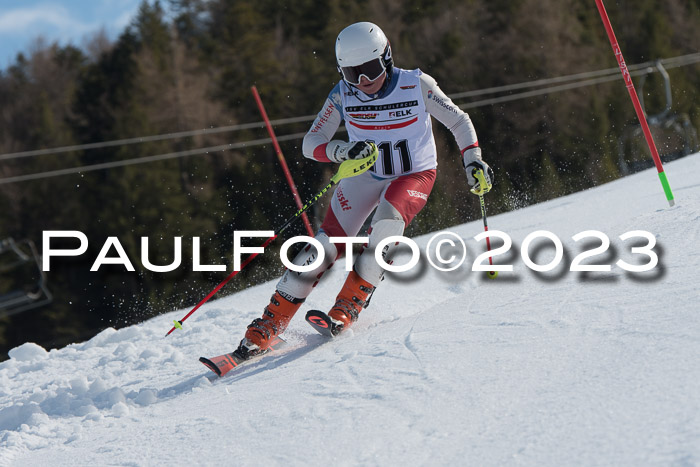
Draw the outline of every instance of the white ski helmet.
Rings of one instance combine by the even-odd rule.
[[[348,84],[359,85],[361,75],[372,81],[380,77],[383,72],[387,71],[387,78],[391,77],[393,62],[390,44],[382,30],[376,25],[369,22],[358,22],[347,27],[341,31],[337,38],[335,48],[338,70]]]

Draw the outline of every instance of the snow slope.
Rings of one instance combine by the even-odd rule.
[[[392,276],[384,281],[352,330],[328,343],[297,316],[286,334],[292,346],[217,380],[196,359],[201,355],[216,355],[233,349],[251,319],[258,316],[273,290],[273,282],[207,304],[186,323],[185,330],[163,337],[182,310],[122,330],[107,329],[87,342],[48,352],[29,342],[13,350],[11,359],[0,364],[0,464],[7,465],[505,465],[700,465],[700,204],[700,153],[666,165],[678,204],[669,209],[653,169],[597,188],[489,219],[490,228],[507,232],[514,239],[513,253],[498,260],[516,265],[514,273],[502,273],[495,282],[469,270],[475,253],[484,249],[471,238],[483,230],[480,221],[448,229],[466,239],[471,253],[465,266],[452,273],[439,273],[428,266],[419,273]],[[604,232],[614,241],[610,251],[591,261],[611,264],[621,258],[631,263],[645,263],[644,256],[630,254],[630,243],[616,238],[627,231],[642,229],[655,234],[660,263],[652,272],[631,274],[614,265],[610,273],[573,273],[563,267],[540,275],[527,269],[518,255],[525,235],[540,229],[552,231],[565,243],[565,265],[583,249],[570,236],[590,228]],[[345,273],[338,264],[303,307],[328,309]],[[536,260],[544,265],[553,255],[552,248],[541,248]],[[416,239],[423,249],[430,237]]]

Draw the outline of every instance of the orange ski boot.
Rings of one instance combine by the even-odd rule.
[[[368,299],[374,290],[376,288],[360,277],[355,271],[351,271],[346,280],[340,292],[336,298],[336,302],[328,314],[333,326],[332,334],[336,335],[356,321],[361,310],[367,305]]]
[[[239,350],[243,350],[246,355],[252,356],[268,349],[273,340],[286,329],[290,321],[304,300],[297,300],[291,301],[283,297],[277,290],[271,297],[270,304],[266,306],[262,317],[254,320],[248,327],[244,338],[239,346]]]

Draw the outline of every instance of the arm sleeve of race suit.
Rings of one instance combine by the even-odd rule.
[[[326,100],[323,107],[314,121],[310,129],[304,137],[303,141],[302,150],[305,157],[322,162],[331,162],[327,155],[326,150],[330,141],[342,122],[343,118],[340,84],[339,82],[333,89]]]
[[[467,150],[473,148],[478,147],[478,142],[476,132],[469,115],[456,106],[448,96],[440,89],[435,79],[423,72],[420,76],[421,91],[428,112],[451,131],[455,138],[462,154]]]

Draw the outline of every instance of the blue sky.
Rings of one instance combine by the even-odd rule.
[[[35,38],[42,36],[49,42],[58,41],[61,45],[72,44],[81,48],[85,41],[91,34],[104,28],[110,38],[114,39],[129,23],[137,11],[142,0],[67,0],[59,1],[37,0],[0,0],[0,69],[6,69],[18,52],[29,50]]]

